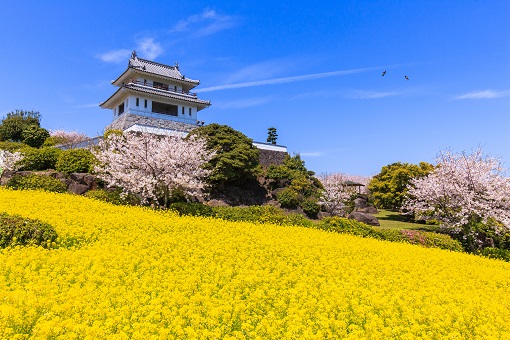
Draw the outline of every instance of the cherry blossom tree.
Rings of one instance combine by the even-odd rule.
[[[60,144],[65,144],[71,149],[76,148],[78,144],[86,141],[90,139],[86,134],[75,131],[53,130],[50,131],[50,136],[53,137],[56,142]]]
[[[159,206],[167,206],[173,190],[178,188],[188,195],[197,196],[204,185],[203,179],[211,172],[203,167],[215,154],[206,150],[204,139],[193,137],[185,140],[178,136],[159,136],[147,133],[128,133],[123,135],[111,134],[92,151],[100,163],[95,168],[96,173],[111,186],[122,187],[125,193],[135,194],[141,197],[144,203],[149,203]]]
[[[367,194],[368,193],[366,185],[368,185],[370,179],[369,177],[350,175],[339,173],[334,173],[330,174],[324,174],[319,176],[319,179],[322,184],[324,189],[320,199],[320,203],[325,206],[327,211],[332,214],[335,215],[343,214],[346,203],[349,200],[357,193],[357,187],[355,186],[349,185],[349,182],[364,184],[363,193]]]
[[[414,214],[417,219],[429,220],[433,219],[439,221],[442,226],[462,235],[472,252],[482,245],[484,236],[480,231],[479,224],[493,228],[495,233],[500,233],[510,229],[510,179],[505,176],[506,170],[502,167],[500,159],[484,155],[480,148],[470,154],[455,154],[448,150],[441,152],[436,159],[437,167],[428,176],[413,179],[410,184],[407,198],[403,208]]]
[[[14,152],[12,153],[6,150],[1,150],[0,148],[0,179],[5,171],[15,171],[19,169],[21,165],[20,162],[24,157],[23,156],[20,152]]]

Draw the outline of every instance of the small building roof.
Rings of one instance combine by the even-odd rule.
[[[347,186],[359,186],[357,187],[365,186],[364,184],[355,182],[348,180],[342,183]]]

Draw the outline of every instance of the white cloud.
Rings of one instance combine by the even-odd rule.
[[[356,91],[348,95],[348,97],[356,99],[376,99],[399,95],[398,94],[397,92],[387,92],[367,91]]]
[[[299,61],[295,58],[281,58],[277,59],[271,60],[257,63],[246,66],[229,75],[225,79],[226,84],[234,83],[242,81],[249,81],[258,80],[266,78],[272,78],[285,71],[287,71],[295,66]]]
[[[300,156],[307,157],[320,157],[324,155],[324,153],[322,152],[303,152],[298,154],[300,154]]]
[[[154,41],[154,38],[143,38],[145,39],[138,40],[137,43],[137,51],[142,56],[140,57],[146,58],[152,60],[159,56],[163,51],[160,44]]]
[[[137,40],[136,49],[139,55],[144,58],[150,59],[154,59],[160,55],[163,51],[160,44],[156,42],[154,38],[145,38]],[[101,54],[96,57],[104,62],[113,63],[118,63],[127,62],[133,50],[125,49],[117,49],[119,50],[114,50]]]
[[[215,103],[214,107],[221,109],[237,109],[255,106],[261,105],[267,103],[271,101],[271,97],[264,97],[262,98],[250,98],[230,101],[223,103]]]
[[[370,70],[380,68],[376,67],[374,68],[362,68],[358,69],[344,70],[328,72],[312,74],[298,76],[278,78],[247,82],[232,84],[228,84],[209,87],[204,88],[195,90],[197,92],[209,92],[230,89],[259,86],[277,84],[287,83],[306,80],[323,78],[344,75],[363,72]]]
[[[186,32],[193,31],[192,37],[200,37],[210,35],[217,32],[234,26],[236,22],[235,18],[231,16],[221,15],[217,13],[214,10],[206,9],[202,13],[188,17],[188,18],[181,20],[169,31],[174,32]]]
[[[116,63],[127,61],[131,52],[130,50],[124,49],[119,49],[117,50],[113,50],[102,54],[97,56],[97,58],[105,62]]]
[[[470,92],[462,95],[456,96],[455,99],[489,99],[505,97],[510,96],[510,90],[502,91],[497,91],[489,89],[487,90]]]

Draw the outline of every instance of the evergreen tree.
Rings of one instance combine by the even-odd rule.
[[[250,178],[254,178],[259,168],[259,152],[257,148],[253,146],[253,141],[242,133],[226,125],[210,124],[196,129],[188,136],[198,136],[206,138],[207,149],[215,152],[215,156],[206,163],[205,168],[212,171],[208,178],[209,183],[213,186],[213,189],[221,189],[228,183],[236,185],[241,184]]]
[[[272,144],[275,145],[278,136],[276,128],[272,127],[271,127],[269,128],[268,129],[268,133],[267,142]]]
[[[6,141],[10,141],[19,142],[23,141],[23,130],[32,125],[35,125],[38,129],[40,125],[41,114],[37,111],[29,111],[17,110],[13,112],[9,112],[5,118],[1,121],[0,128],[0,140]]]

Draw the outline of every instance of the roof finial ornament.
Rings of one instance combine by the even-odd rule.
[[[175,67],[178,71],[179,69],[179,63],[177,62],[175,62]]]
[[[136,50],[133,50],[131,57],[131,59],[137,59],[137,55]]]

